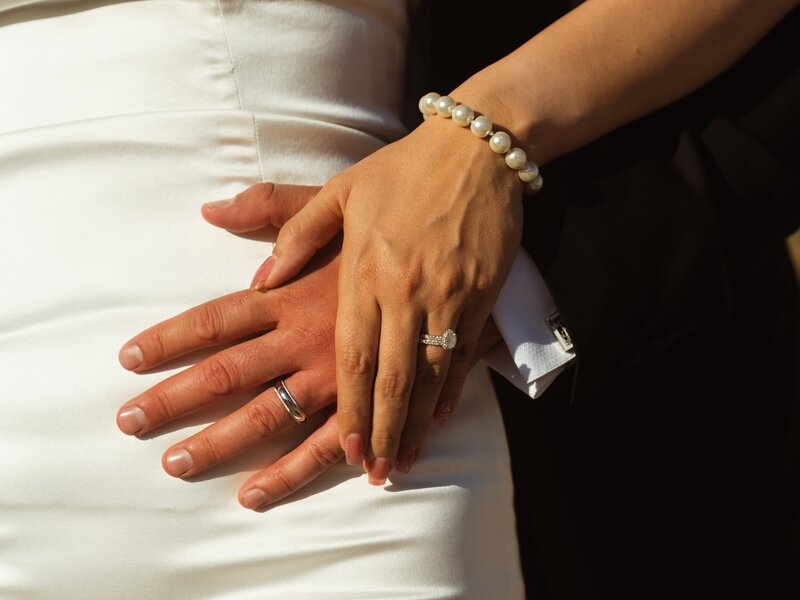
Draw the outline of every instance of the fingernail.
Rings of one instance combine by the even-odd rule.
[[[124,433],[130,435],[134,435],[143,429],[146,422],[146,416],[143,410],[136,406],[132,406],[118,413],[117,418],[117,423],[120,430]]]
[[[448,403],[440,405],[435,414],[435,419],[438,425],[444,425],[447,421],[451,415],[452,409],[452,404]]]
[[[143,354],[141,348],[136,344],[130,344],[122,347],[122,348],[119,352],[118,359],[120,363],[125,369],[130,370],[136,369],[143,361]]]
[[[398,472],[405,474],[409,473],[416,457],[416,448],[411,445],[402,445],[398,453],[396,467]]]
[[[347,464],[352,466],[360,464],[363,460],[364,448],[364,439],[360,434],[352,433],[347,436],[345,442],[345,455]]]
[[[187,472],[192,467],[193,461],[191,454],[186,449],[180,449],[168,453],[166,457],[165,464],[167,472],[176,477],[181,476]]]
[[[276,260],[274,256],[270,256],[259,268],[254,276],[251,286],[251,290],[259,290],[263,288],[268,277],[274,266]]]
[[[217,209],[225,207],[231,204],[233,200],[227,199],[229,200],[221,200],[208,202],[204,203],[205,208],[213,209]]]
[[[245,507],[249,509],[254,509],[264,504],[268,498],[266,493],[262,489],[256,488],[252,488],[242,493],[242,500]]]
[[[384,485],[388,476],[390,468],[390,462],[388,458],[376,458],[373,463],[368,475],[368,479],[370,484],[378,486]]]

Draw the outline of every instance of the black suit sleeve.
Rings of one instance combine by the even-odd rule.
[[[661,350],[685,334],[730,318],[737,294],[754,275],[765,255],[800,225],[800,204],[796,181],[800,127],[800,71],[797,10],[734,67],[682,101],[627,126],[574,153],[544,167],[545,190],[526,207],[525,245],[541,268],[578,352],[572,390],[572,401],[584,400],[611,378],[639,364],[643,358]],[[708,340],[709,353],[714,351],[714,340]]]

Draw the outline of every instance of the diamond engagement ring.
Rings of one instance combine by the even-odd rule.
[[[440,346],[446,350],[451,350],[456,346],[457,340],[457,334],[452,329],[448,329],[441,335],[437,335],[423,334],[420,338],[420,343],[430,345]]]
[[[290,393],[283,380],[279,380],[277,384],[274,385],[274,390],[289,414],[297,423],[303,423],[307,418],[306,414],[297,403],[291,393]]]

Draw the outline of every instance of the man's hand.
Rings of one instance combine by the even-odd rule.
[[[125,404],[116,415],[119,428],[127,434],[143,434],[236,393],[252,389],[282,377],[303,410],[309,415],[335,404],[336,390],[333,338],[337,302],[338,244],[333,244],[317,255],[304,274],[280,288],[266,292],[242,291],[205,303],[144,331],[129,341],[120,351],[121,365],[139,373],[200,349],[225,345],[248,336],[247,340],[220,351],[196,365],[161,382]],[[271,388],[238,410],[167,450],[162,461],[165,470],[173,476],[190,477],[252,448],[295,424]],[[341,459],[334,414],[298,448],[248,480],[240,489],[239,500],[245,507],[253,508],[277,501],[301,487]],[[239,232],[280,225],[315,193],[317,188],[260,184],[239,195],[227,208],[204,206],[203,213],[210,222]]]

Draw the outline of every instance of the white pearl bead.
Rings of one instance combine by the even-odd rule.
[[[525,151],[517,147],[515,147],[505,154],[505,161],[508,166],[513,169],[519,169],[526,165],[527,157]]]
[[[434,92],[430,92],[422,97],[419,102],[419,109],[421,113],[429,115],[433,115],[437,113],[435,103],[440,97],[439,93]]]
[[[501,131],[496,133],[490,138],[489,143],[490,148],[496,153],[503,154],[509,150],[511,146],[511,141],[510,136],[506,133]]]
[[[470,129],[473,134],[481,138],[486,137],[491,130],[492,126],[490,119],[484,116],[480,116],[475,118],[470,125]]]
[[[539,175],[539,171],[538,167],[535,163],[531,162],[527,162],[525,166],[524,166],[518,170],[518,175],[520,179],[524,182],[528,182],[532,181]]]
[[[473,110],[468,105],[460,104],[453,110],[452,115],[453,122],[460,126],[465,127],[470,124],[474,116]]]
[[[455,101],[451,97],[447,96],[443,96],[436,100],[435,105],[437,114],[446,118],[451,117],[450,109],[455,105]]]
[[[542,189],[543,185],[543,180],[540,174],[536,178],[529,182],[526,182],[524,188],[526,193],[530,195],[534,195],[538,193]]]

